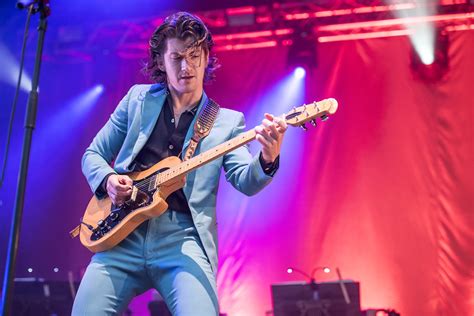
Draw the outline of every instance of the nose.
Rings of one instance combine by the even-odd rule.
[[[181,63],[181,70],[187,70],[187,69],[189,65],[187,58],[182,58]]]

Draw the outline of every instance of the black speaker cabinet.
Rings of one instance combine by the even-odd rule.
[[[71,314],[73,299],[69,282],[65,281],[47,281],[43,279],[35,278],[25,278],[21,279],[15,279],[13,299],[11,307],[11,316],[49,316],[53,315],[62,316]],[[75,290],[78,288],[78,283],[74,283]]]
[[[342,281],[347,290],[350,301],[349,305],[346,302],[339,282],[303,283],[304,282],[275,284],[271,286],[274,316],[361,316],[360,305],[359,283],[347,280]]]

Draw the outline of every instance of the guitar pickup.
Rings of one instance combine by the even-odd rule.
[[[138,194],[138,188],[135,186],[133,186],[132,189],[132,193],[130,199],[133,202],[135,202]]]

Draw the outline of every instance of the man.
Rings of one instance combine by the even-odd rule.
[[[99,315],[120,313],[134,296],[155,287],[162,295],[173,315],[205,316],[218,314],[216,283],[217,255],[216,216],[215,211],[217,187],[222,166],[229,182],[240,191],[248,195],[254,195],[270,182],[278,166],[278,161],[283,135],[287,127],[284,121],[266,113],[263,123],[255,129],[262,148],[259,154],[252,158],[246,146],[241,147],[188,174],[184,188],[173,193],[166,199],[170,207],[165,213],[142,224],[122,242],[110,250],[94,254],[84,276],[73,306],[73,315]],[[203,83],[211,79],[217,66],[216,59],[210,56],[213,43],[212,38],[206,27],[200,19],[188,13],[181,12],[168,17],[154,33],[150,41],[150,60],[146,68],[157,85],[134,85],[87,149],[82,162],[83,171],[94,193],[100,198],[108,195],[114,204],[120,205],[130,197],[132,181],[125,173],[147,169],[170,155],[178,156],[186,150],[193,132],[195,120],[208,99],[203,90]],[[220,109],[210,134],[202,140],[196,150],[198,154],[236,136],[244,130],[244,119],[241,113],[226,109]],[[109,166],[114,161],[114,168]]]

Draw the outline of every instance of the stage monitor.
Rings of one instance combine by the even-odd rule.
[[[273,316],[360,316],[360,304],[359,283],[348,280],[342,280],[345,286],[351,303],[347,304],[339,281],[332,282],[310,283],[298,282],[275,284],[271,286],[273,307]]]

